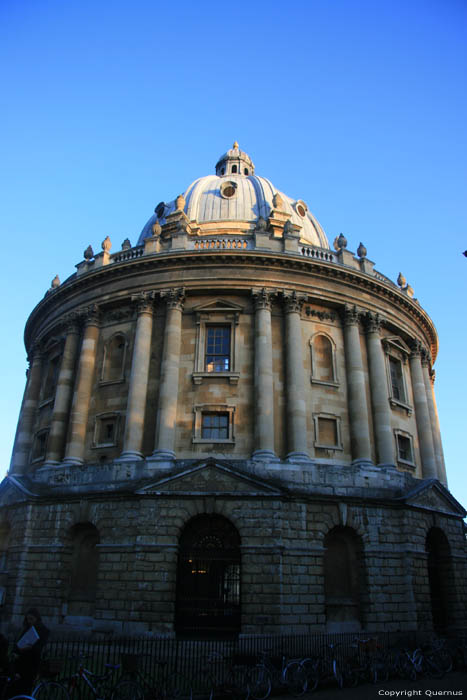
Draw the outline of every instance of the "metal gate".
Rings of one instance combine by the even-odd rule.
[[[177,583],[176,628],[178,635],[197,636],[220,636],[238,633],[240,626],[240,539],[237,531],[228,520],[220,516],[209,516],[205,515],[193,518],[184,529],[180,541]]]

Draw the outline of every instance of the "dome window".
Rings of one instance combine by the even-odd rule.
[[[232,171],[233,175],[235,173],[237,173],[237,165],[232,165]]]
[[[245,175],[249,175],[249,171],[248,168],[244,168],[244,173]]]
[[[308,209],[306,203],[301,200],[300,200],[295,203],[295,209],[297,213],[298,213],[300,217],[304,218]]]
[[[236,193],[237,185],[237,183],[230,181],[226,181],[228,182],[223,183],[220,189],[221,196],[228,199],[234,197]]]

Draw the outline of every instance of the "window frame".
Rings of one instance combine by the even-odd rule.
[[[343,449],[341,425],[341,418],[334,414],[321,412],[313,414],[314,432],[315,438],[313,443],[315,448],[330,450],[337,450],[342,451]],[[337,443],[333,446],[320,442],[319,419],[333,420],[335,424],[336,428]]]
[[[407,366],[410,350],[400,338],[395,337],[382,338],[382,342],[385,353],[385,358],[388,389],[388,396],[389,402],[392,408],[397,408],[405,410],[409,416],[413,413],[413,409],[409,402],[408,385],[405,368]],[[399,363],[401,371],[401,378],[402,388],[404,396],[404,400],[399,399],[394,396],[391,368],[391,361]]]
[[[102,361],[99,383],[102,386],[125,382],[125,372],[128,344],[128,339],[126,334],[122,331],[115,331],[104,343]],[[105,379],[105,370],[107,357],[110,345],[118,336],[122,337],[124,344],[122,362],[119,376],[114,379]]]
[[[416,467],[413,438],[411,434],[406,431],[399,429],[395,429],[394,432],[396,447],[396,459],[397,463],[405,467],[410,467],[413,471]],[[403,438],[408,440],[409,442],[411,453],[411,459],[407,460],[400,456],[400,449],[399,438]]]
[[[48,440],[50,429],[49,427],[42,429],[38,430],[34,435],[31,454],[31,463],[35,463],[42,462],[46,459],[48,443]],[[39,439],[40,439],[44,436],[44,447],[43,451],[40,455],[36,455],[37,448]]]
[[[334,340],[328,334],[321,331],[318,331],[313,334],[309,340],[311,363],[311,372],[310,379],[311,383],[324,386],[335,387],[339,387],[339,382],[337,370],[336,351],[336,346]],[[318,336],[322,336],[331,343],[331,354],[332,372],[333,380],[325,380],[317,378],[316,357],[316,352],[314,352],[314,343]]]
[[[235,406],[224,404],[200,404],[193,407],[194,417],[194,422],[192,444],[235,444],[234,423]],[[227,438],[214,439],[214,438],[202,438],[203,416],[209,414],[217,414],[228,414],[228,434]]]
[[[44,350],[44,355],[46,359],[42,366],[42,371],[39,407],[40,408],[54,402],[56,394],[63,355],[63,350],[64,346],[63,339],[55,338],[51,339]],[[45,396],[49,377],[49,374],[52,363],[55,363],[53,382],[53,387],[51,393],[47,396]]]
[[[103,412],[95,416],[93,436],[92,449],[106,448],[118,446],[118,441],[121,416],[120,412]],[[100,441],[101,436],[100,432],[102,424],[107,419],[113,419],[115,423],[114,435],[112,441]]]
[[[244,308],[221,300],[217,300],[208,304],[199,306],[194,308],[196,327],[196,332],[194,362],[194,369],[192,376],[193,383],[198,385],[206,380],[226,378],[232,386],[237,384],[240,377],[240,372],[236,370],[239,365],[238,355],[238,344],[236,340],[236,330],[239,323],[239,317]],[[219,372],[207,372],[205,363],[207,340],[207,327],[220,326],[230,327],[230,370]]]

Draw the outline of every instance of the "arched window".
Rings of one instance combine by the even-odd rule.
[[[121,381],[124,377],[124,367],[126,351],[126,340],[124,335],[119,333],[113,336],[106,342],[104,350],[104,357],[101,381],[106,382]]]
[[[176,627],[177,633],[189,635],[201,632],[214,635],[237,634],[240,629],[240,537],[235,527],[224,517],[216,515],[202,515],[189,520],[180,537],[177,582]]]
[[[81,523],[73,527],[70,532],[72,549],[71,553],[70,582],[68,601],[68,611],[70,615],[92,616],[94,612],[97,584],[99,556],[97,546],[99,542],[99,532],[91,523]]]
[[[237,165],[232,165],[232,169],[231,172],[233,173],[237,173]]]
[[[321,334],[316,334],[310,342],[311,352],[311,381],[317,383],[332,384],[336,384],[337,380],[336,372],[334,344],[328,336]]]
[[[434,527],[429,530],[426,540],[426,550],[428,554],[428,576],[433,627],[437,633],[444,633],[449,624],[449,613],[454,601],[455,589],[454,573],[452,567],[451,550],[446,536],[441,529]]]
[[[325,552],[324,556],[325,602],[327,628],[329,632],[335,632],[356,631],[360,629],[361,620],[362,595],[365,588],[365,581],[362,543],[356,532],[352,528],[339,526],[330,531],[324,540]]]

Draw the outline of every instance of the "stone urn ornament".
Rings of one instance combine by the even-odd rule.
[[[89,262],[93,257],[94,259],[94,254],[93,249],[91,245],[88,245],[83,254],[85,260]]]
[[[357,253],[360,258],[365,258],[367,255],[367,250],[365,246],[364,246],[362,242],[361,241],[357,250]]]
[[[109,253],[112,246],[111,240],[110,239],[108,235],[107,235],[101,245],[102,249],[105,253]]]

